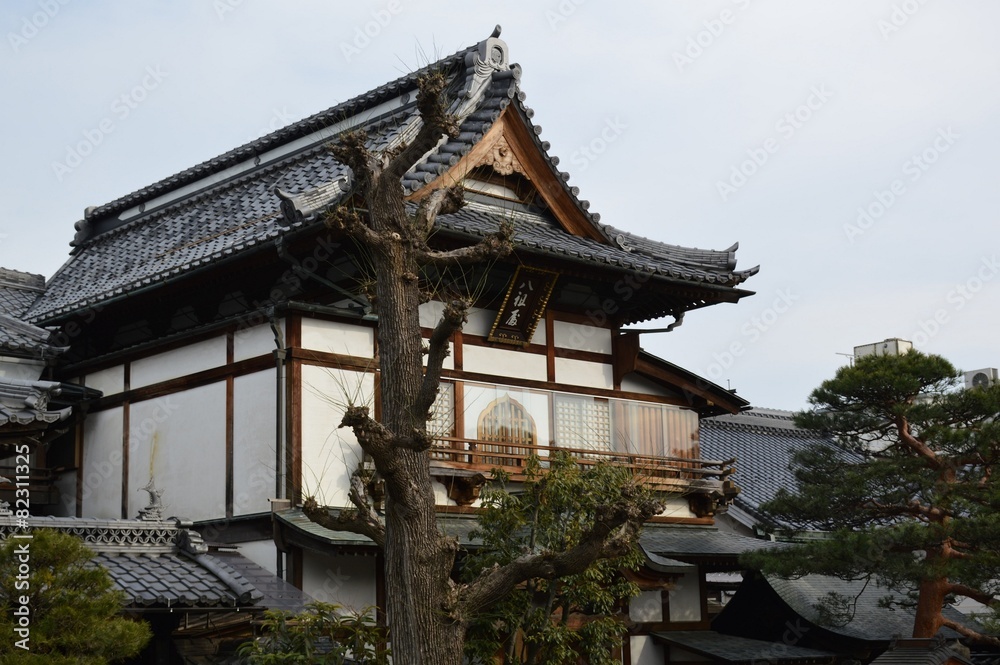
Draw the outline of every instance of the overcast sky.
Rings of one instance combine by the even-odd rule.
[[[393,0],[388,2],[213,0],[163,2],[7,0],[0,7],[2,79],[0,265],[50,275],[66,260],[74,225],[88,205],[103,204],[483,39],[500,23],[543,138],[604,223],[669,243],[722,250],[738,240],[740,268],[762,267],[745,286],[758,294],[741,302],[689,313],[683,325],[671,333],[644,335],[644,348],[727,386],[759,406],[798,409],[856,345],[896,336],[912,340],[924,351],[942,354],[966,370],[1000,365],[1000,277],[998,157],[1000,153],[1000,3],[983,0],[742,0],[612,3],[582,0],[499,2]]]

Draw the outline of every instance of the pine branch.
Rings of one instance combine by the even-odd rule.
[[[966,637],[980,644],[996,647],[1000,647],[1000,638],[986,635],[973,630],[962,624],[952,620],[942,617],[941,624],[942,626],[950,628],[964,637]]]

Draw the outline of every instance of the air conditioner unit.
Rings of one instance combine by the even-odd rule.
[[[966,389],[976,387],[987,387],[997,382],[1000,378],[1000,371],[996,368],[986,368],[967,372],[964,375]]]

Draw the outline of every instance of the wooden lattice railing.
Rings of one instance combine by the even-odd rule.
[[[640,479],[655,489],[683,493],[695,491],[706,492],[722,492],[731,474],[735,472],[735,460],[705,460],[697,458],[660,456],[596,449],[582,449],[444,437],[439,437],[431,451],[435,466],[478,472],[488,476],[495,467],[509,475],[512,480],[522,480],[526,459],[534,453],[542,460],[558,452],[566,452],[575,457],[578,464],[584,467],[603,462],[627,467]]]

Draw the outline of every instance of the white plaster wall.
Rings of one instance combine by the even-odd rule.
[[[270,511],[269,499],[275,496],[276,463],[275,400],[275,369],[234,378],[233,477],[233,511],[236,516]]]
[[[553,334],[555,346],[565,348],[608,354],[612,353],[612,334],[611,330],[590,325],[565,322],[561,321],[553,321]]]
[[[124,365],[112,367],[85,375],[84,380],[87,387],[96,389],[102,391],[105,397],[123,392],[124,388]]]
[[[631,665],[662,665],[666,662],[664,658],[664,651],[662,646],[654,642],[652,638],[645,636],[630,636]]]
[[[463,329],[463,333],[484,337],[488,335],[492,327],[494,321],[497,315],[497,311],[477,308],[471,308],[468,313],[467,322]]]
[[[322,504],[341,507],[350,505],[347,496],[350,474],[362,460],[362,452],[350,428],[338,428],[348,404],[373,406],[374,378],[372,374],[307,365],[302,368],[302,483],[304,496],[315,495]]]
[[[666,498],[664,510],[657,516],[664,517],[693,518],[698,517],[690,510],[690,505],[685,498]]]
[[[17,380],[36,381],[40,378],[45,366],[43,362],[8,356],[0,356],[0,377]]]
[[[431,301],[423,303],[419,306],[419,316],[420,326],[424,328],[434,328],[440,320],[444,307],[443,303],[439,301]]]
[[[88,414],[85,424],[83,446],[83,461],[82,516],[89,517],[117,519],[121,517],[123,426],[123,410],[118,408]]]
[[[59,493],[59,502],[53,509],[52,515],[63,517],[73,517],[76,513],[76,470],[56,474],[55,485]]]
[[[640,594],[629,599],[629,616],[632,621],[641,622],[659,622],[663,621],[663,604],[660,589],[641,591]]]
[[[555,369],[556,381],[562,384],[575,385],[607,389],[613,389],[613,367],[609,364],[600,363],[564,358],[555,358]]]
[[[270,355],[276,348],[273,331],[268,323],[239,329],[234,334],[234,361],[238,362],[263,355]],[[279,325],[284,331],[284,321],[280,320]]]
[[[328,556],[307,550],[303,553],[303,591],[318,601],[338,604],[349,610],[359,611],[374,607],[376,603],[376,564],[377,560],[375,556],[340,555]]]
[[[374,328],[309,318],[304,318],[301,324],[301,341],[303,348],[311,349],[323,352],[363,357],[371,357],[374,349]]]
[[[191,374],[226,364],[227,341],[225,336],[220,336],[135,361],[130,366],[130,384],[132,389]]]
[[[669,597],[669,621],[674,622],[701,621],[701,598],[700,573],[696,572],[686,573],[675,583],[675,587],[668,591]]]
[[[623,377],[621,384],[622,391],[661,396],[667,395],[667,393],[662,387],[648,379],[634,374],[635,373]]]
[[[261,540],[257,541],[243,542],[238,544],[238,552],[240,554],[273,574],[277,574],[277,550],[273,540]]]
[[[130,435],[128,517],[134,518],[148,502],[148,494],[140,490],[153,474],[156,487],[162,491],[166,515],[199,520],[225,517],[225,439],[226,389],[223,381],[155,399],[134,403],[131,408]]]
[[[463,371],[488,374],[492,375],[543,381],[547,380],[547,373],[546,356],[537,354],[511,350],[469,345],[464,345],[463,350]]]

